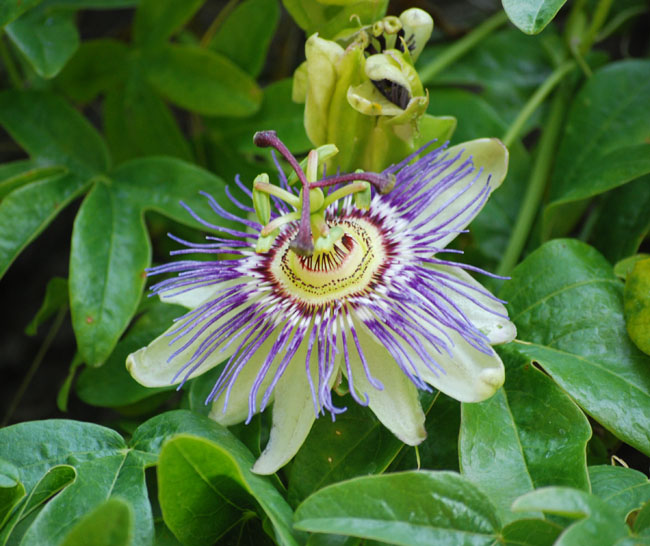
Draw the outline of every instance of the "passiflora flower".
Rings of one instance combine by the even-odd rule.
[[[355,402],[369,406],[382,423],[406,444],[415,445],[425,439],[424,416],[416,390],[436,388],[463,402],[478,402],[491,396],[504,382],[504,366],[491,345],[512,341],[516,332],[502,303],[465,272],[481,270],[442,258],[446,245],[469,224],[507,173],[507,150],[497,139],[482,139],[408,158],[380,173],[357,172],[318,179],[319,165],[336,151],[331,145],[312,151],[301,166],[272,131],[255,134],[256,144],[277,149],[291,164],[302,189],[296,192],[278,165],[280,185],[271,184],[267,175],[258,176],[251,192],[237,179],[238,186],[254,201],[252,207],[230,197],[243,216],[233,215],[206,194],[215,216],[242,224],[241,230],[223,228],[188,211],[207,228],[222,233],[201,245],[176,239],[186,247],[176,254],[198,253],[228,255],[232,258],[212,261],[183,260],[152,268],[150,274],[177,273],[153,287],[154,292],[192,309],[160,337],[128,357],[127,366],[135,380],[152,387],[182,383],[226,361],[210,396],[212,418],[225,426],[248,420],[274,402],[269,443],[252,470],[259,473],[273,473],[296,454],[318,414],[343,412],[332,402],[331,389],[344,380]]]

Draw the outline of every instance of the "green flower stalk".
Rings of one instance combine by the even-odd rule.
[[[307,134],[316,147],[332,142],[341,150],[335,166],[345,170],[360,168],[367,171],[380,171],[411,153],[426,142],[435,139],[446,140],[455,127],[455,118],[439,118],[426,114],[429,100],[414,65],[433,29],[433,20],[425,11],[414,8],[406,11],[398,17],[388,16],[373,24],[354,31],[340,33],[340,39],[347,47],[314,34],[306,42],[306,60],[294,76],[294,100],[305,103],[305,126]]]

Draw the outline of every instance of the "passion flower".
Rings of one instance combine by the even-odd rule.
[[[504,382],[504,366],[491,345],[512,341],[516,333],[503,304],[466,272],[483,270],[442,258],[446,245],[470,223],[505,176],[508,152],[497,139],[482,139],[412,157],[379,173],[351,173],[318,179],[319,163],[330,158],[335,150],[331,145],[312,152],[301,166],[272,131],[256,134],[256,144],[277,149],[292,166],[302,187],[296,192],[278,165],[280,185],[271,184],[267,175],[258,176],[251,191],[237,179],[237,184],[254,201],[252,208],[231,197],[243,217],[231,214],[210,196],[205,195],[217,217],[242,224],[241,230],[220,227],[187,210],[207,228],[221,233],[202,245],[175,239],[186,247],[175,254],[203,253],[231,257],[213,261],[183,260],[152,268],[149,274],[178,274],[153,286],[154,293],[192,309],[164,334],[128,357],[127,367],[138,382],[153,387],[184,382],[224,362],[222,372],[207,400],[213,404],[210,416],[225,426],[248,420],[273,402],[273,423],[268,444],[252,470],[271,474],[291,459],[303,443],[316,417],[328,411],[334,416],[345,409],[335,406],[330,391],[345,380],[353,400],[368,407],[403,442],[415,446],[425,438],[424,418],[416,388],[430,390],[432,386],[463,402],[478,402],[491,396]]]

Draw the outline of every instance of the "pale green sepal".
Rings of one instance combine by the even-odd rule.
[[[419,122],[419,133],[415,139],[415,148],[419,148],[433,141],[437,142],[436,148],[450,140],[457,126],[457,121],[455,117],[449,116],[435,116],[428,114],[424,114]]]
[[[509,153],[507,149],[500,140],[483,138],[463,143],[449,148],[444,155],[450,159],[460,156],[455,162],[437,175],[436,180],[449,175],[471,156],[476,170],[472,174],[457,181],[434,199],[427,209],[420,213],[414,223],[422,222],[435,212],[436,216],[431,219],[432,224],[437,225],[443,224],[449,219],[455,216],[475,198],[489,181],[489,189],[490,193],[500,186],[507,173]],[[458,230],[464,229],[480,211],[482,207],[473,207],[470,214],[462,214],[462,222],[455,220],[448,226]],[[458,233],[451,233],[436,243],[440,248],[444,248],[448,243],[456,237]],[[474,179],[471,187],[459,196],[455,196],[469,184]],[[429,231],[429,226],[425,224],[420,231]],[[480,176],[476,175],[481,170]],[[434,180],[431,185],[436,185]]]
[[[300,104],[305,103],[306,99],[308,82],[308,77],[307,62],[304,60],[294,72],[292,90],[292,101]]]
[[[327,116],[331,99],[337,82],[337,65],[344,53],[344,49],[334,42],[320,38],[317,34],[313,34],[306,42],[305,49],[308,74],[305,113],[305,128],[308,136],[315,145],[327,144]]]
[[[413,36],[415,47],[410,52],[413,61],[416,61],[429,39],[433,30],[434,22],[430,15],[426,12],[418,8],[410,8],[403,12],[399,17],[405,32],[405,42],[410,43],[409,38]]]
[[[185,372],[175,377],[178,372],[210,334],[232,319],[238,310],[227,314],[209,328],[170,362],[168,360],[174,352],[182,346],[187,339],[181,339],[170,345],[170,341],[174,338],[174,331],[180,327],[182,321],[177,322],[163,334],[154,340],[148,345],[131,354],[127,357],[126,364],[127,369],[136,381],[147,387],[163,387],[179,383],[185,378]],[[215,351],[191,374],[191,378],[197,377],[221,363],[232,355],[238,344],[234,343],[224,351]]]
[[[275,399],[272,411],[272,426],[268,443],[253,467],[252,471],[258,474],[273,474],[290,460],[298,451],[309,433],[316,416],[311,390],[308,382],[305,364],[307,348],[307,344],[305,340],[278,382],[275,389]],[[310,362],[310,372],[315,385],[318,386],[318,366],[316,351],[312,351]]]
[[[370,408],[377,417],[395,436],[408,445],[418,445],[426,438],[425,417],[420,404],[417,389],[400,368],[388,351],[367,329],[361,322],[356,316],[354,322],[357,335],[372,376],[383,385],[383,390],[378,390],[369,382],[354,344],[351,339],[348,346],[352,378],[348,377],[344,361],[339,365],[348,379],[349,386],[354,389],[362,400],[367,394]]]

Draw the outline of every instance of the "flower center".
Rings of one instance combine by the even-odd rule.
[[[338,226],[345,232],[330,251],[316,253],[310,257],[301,256],[291,251],[289,238],[277,247],[269,266],[270,273],[280,289],[309,306],[321,306],[351,295],[363,293],[372,283],[385,261],[386,255],[380,231],[373,224],[362,218],[341,218],[332,221],[330,227]]]

